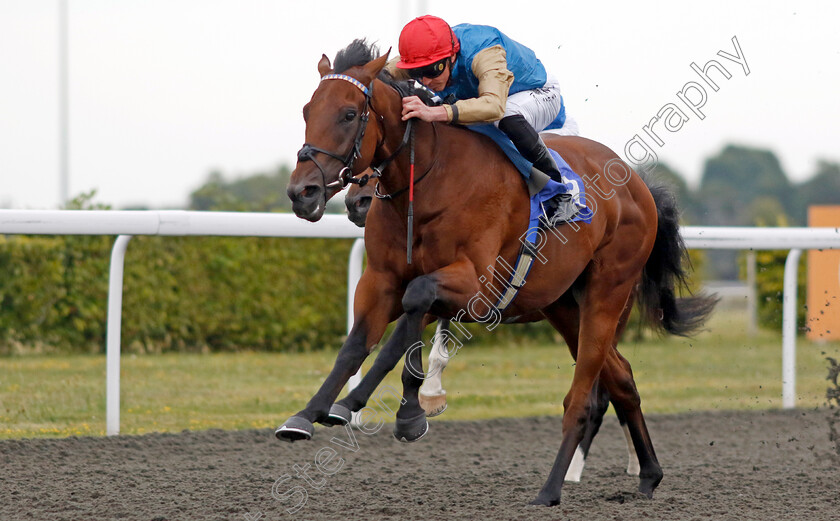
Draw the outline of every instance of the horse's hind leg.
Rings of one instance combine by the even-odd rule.
[[[628,457],[627,474],[640,476],[640,491],[651,497],[662,478],[663,474],[655,454],[640,406],[640,399],[629,362],[617,351],[617,343],[627,326],[635,299],[635,290],[628,299],[616,329],[614,340],[599,379],[607,389],[627,442]]]
[[[618,419],[624,433],[627,446],[628,456],[627,473],[636,476],[640,475],[640,469],[639,460],[628,424],[624,403],[620,396],[611,400]],[[615,341],[613,347],[614,353],[611,353],[611,359],[617,355],[626,365],[626,371],[630,371],[630,377],[632,380],[632,374],[629,363],[618,353],[616,348],[618,340],[622,337],[628,323],[631,312],[636,299],[637,285],[627,302],[624,312],[616,330]],[[609,359],[601,373],[607,372],[620,375],[624,374],[624,370],[616,370]],[[635,390],[635,383],[633,387]]]
[[[563,417],[561,445],[548,479],[532,504],[549,505],[559,505],[563,481],[574,455],[586,432],[592,407],[590,397],[599,375],[613,347],[617,326],[624,312],[626,302],[630,297],[638,275],[618,278],[622,273],[610,268],[599,268],[602,264],[595,264],[596,268],[587,273],[580,304],[581,315],[578,354],[571,388],[564,401],[565,412]]]
[[[639,491],[651,497],[663,476],[640,406],[640,399],[629,362],[621,356],[616,349],[612,349],[606,362],[609,369],[605,382],[610,392],[613,403],[617,405],[616,410],[620,411],[619,420],[624,416],[623,426],[631,439],[638,459],[638,474],[640,478]],[[628,467],[628,473],[633,473],[634,462],[632,455]]]
[[[595,383],[590,396],[590,411],[583,438],[577,448],[565,476],[564,481],[579,482],[593,441],[599,430],[610,402],[609,394],[599,378]],[[563,337],[573,358],[577,358],[580,315],[579,307],[571,292],[567,292],[564,296],[543,312],[551,324]]]

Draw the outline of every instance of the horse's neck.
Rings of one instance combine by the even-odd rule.
[[[422,213],[426,211],[436,214],[459,210],[452,202],[465,204],[478,203],[488,198],[511,198],[518,189],[522,194],[522,204],[527,206],[527,193],[518,171],[491,140],[477,133],[443,123],[432,124],[417,120],[414,124],[415,189],[416,211]],[[401,119],[402,102],[398,94],[390,89],[381,89],[384,94],[378,104],[383,117],[384,141],[377,152],[376,159],[381,161],[396,150],[404,136],[405,124]],[[411,181],[410,160],[412,141],[387,168],[380,181],[385,193],[393,193],[408,187]],[[408,204],[408,194],[404,193],[390,202],[394,213],[405,215]]]

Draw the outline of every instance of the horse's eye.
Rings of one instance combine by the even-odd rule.
[[[356,115],[356,111],[351,110],[346,113],[345,118],[346,121],[351,121],[355,119]]]

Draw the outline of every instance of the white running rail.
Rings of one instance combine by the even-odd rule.
[[[361,271],[364,248],[362,237],[364,230],[355,226],[342,215],[326,215],[317,223],[306,222],[291,214],[226,212],[164,211],[0,210],[0,234],[46,235],[116,235],[111,261],[109,291],[107,335],[107,361],[106,434],[113,435],[119,434],[120,394],[120,334],[122,299],[122,276],[125,250],[132,235],[189,236],[227,236],[357,238],[350,256],[348,275],[348,331],[352,324],[352,296]],[[763,228],[741,227],[688,227],[680,230],[689,249],[790,250],[785,268],[782,365],[783,407],[795,407],[795,375],[796,325],[795,314],[797,265],[803,249],[840,249],[840,228]]]

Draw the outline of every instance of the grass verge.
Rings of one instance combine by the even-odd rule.
[[[203,355],[173,354],[154,356],[122,356],[121,434],[218,428],[233,429],[274,427],[303,407],[332,367],[336,351],[298,354],[244,353]],[[752,338],[747,338],[742,314],[717,313],[708,331],[693,339],[665,338],[623,343],[619,349],[632,364],[645,412],[666,413],[721,409],[768,409],[781,407],[781,339],[778,333],[763,332]],[[562,400],[568,389],[575,366],[563,344],[485,346],[466,344],[451,360],[444,375],[444,385],[448,392],[449,408],[440,420],[454,420],[562,414]],[[0,438],[59,437],[78,435],[105,435],[105,356],[76,355],[72,356],[32,356],[0,358]],[[840,358],[840,342],[817,345],[799,338],[797,361],[797,405],[808,408],[825,405],[827,356]],[[396,389],[402,389],[397,370],[385,382]]]

